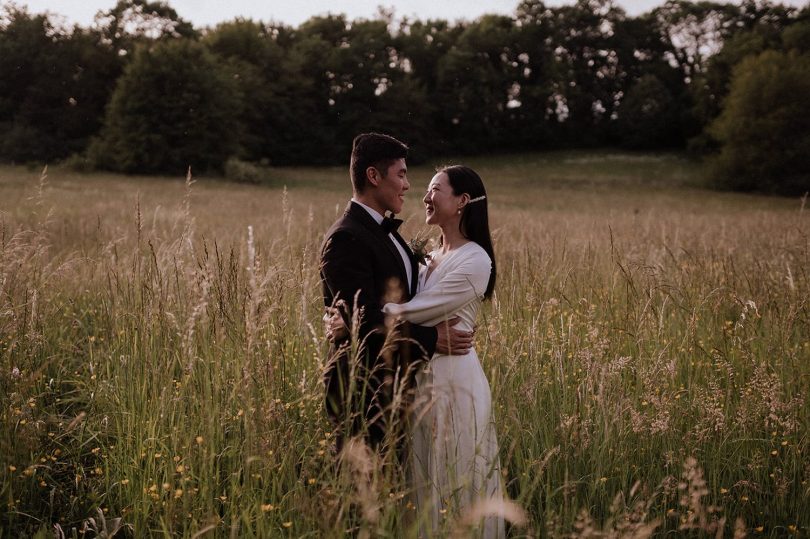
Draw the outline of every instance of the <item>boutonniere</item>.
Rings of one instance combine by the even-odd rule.
[[[426,237],[423,238],[416,236],[407,243],[419,264],[426,265],[429,258],[429,251],[428,246],[430,242],[430,238]]]

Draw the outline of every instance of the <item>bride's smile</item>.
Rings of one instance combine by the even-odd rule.
[[[465,205],[468,195],[455,195],[449,181],[447,174],[443,172],[439,172],[432,179],[423,198],[423,202],[425,206],[426,223],[442,227],[458,219],[460,213],[460,209]]]

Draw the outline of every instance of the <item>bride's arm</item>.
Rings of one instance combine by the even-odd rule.
[[[488,257],[482,252],[466,258],[455,267],[451,269],[433,286],[416,294],[412,300],[402,304],[389,303],[384,306],[383,311],[387,314],[400,317],[412,323],[423,324],[428,321],[443,318],[448,318],[457,310],[476,298],[482,296],[486,290],[491,270],[491,263]]]

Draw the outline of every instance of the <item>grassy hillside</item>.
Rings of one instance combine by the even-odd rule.
[[[0,520],[0,535],[17,536],[61,527],[69,536],[87,526],[127,525],[132,536],[341,536],[347,528],[392,537],[414,520],[406,488],[394,473],[337,475],[329,451],[332,437],[322,412],[320,374],[325,355],[317,265],[321,236],[349,199],[348,175],[345,169],[273,169],[273,184],[252,187],[203,178],[189,186],[180,178],[141,178],[51,170],[43,181],[38,171],[4,167],[0,173],[0,489],[6,510]],[[810,532],[809,410],[810,358],[810,214],[799,200],[702,191],[702,169],[678,156],[568,152],[467,159],[487,183],[500,273],[495,299],[485,307],[476,344],[493,390],[506,489],[527,517],[513,535],[585,535],[598,530],[643,536],[668,531],[714,534],[718,526],[771,537]],[[419,201],[432,169],[413,166],[403,235],[427,234]],[[448,514],[447,530],[460,530],[462,516]]]

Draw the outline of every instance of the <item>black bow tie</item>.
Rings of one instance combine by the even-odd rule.
[[[383,229],[386,233],[391,233],[396,231],[404,221],[400,219],[392,218],[387,216],[383,218],[381,225]]]

